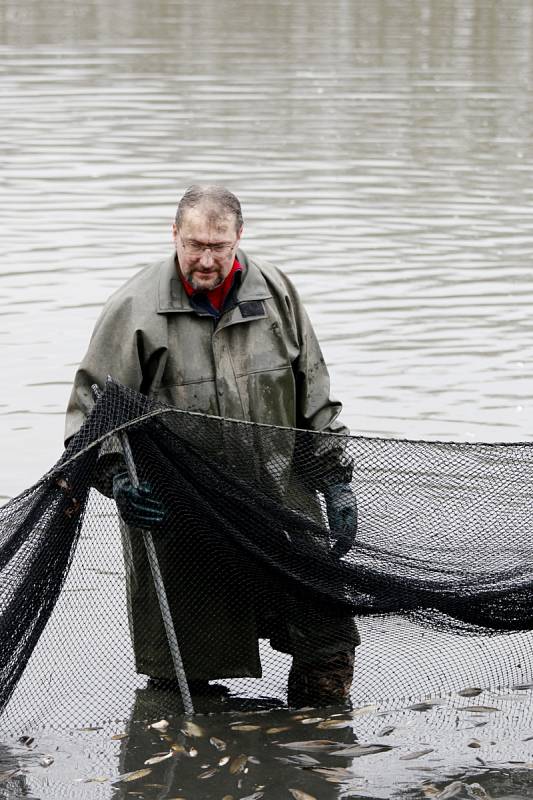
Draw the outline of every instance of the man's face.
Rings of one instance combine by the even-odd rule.
[[[220,285],[231,271],[242,230],[236,231],[235,216],[230,213],[226,216],[217,216],[212,209],[197,206],[186,210],[179,229],[174,223],[172,231],[181,274],[195,290],[209,291]]]

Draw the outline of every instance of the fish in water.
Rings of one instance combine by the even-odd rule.
[[[475,697],[482,693],[483,689],[476,687],[468,687],[458,691],[457,694],[463,697]]]
[[[325,720],[320,722],[317,726],[318,729],[339,729],[347,727],[351,725],[350,721],[346,720],[331,719],[329,720]]]
[[[208,779],[214,776],[217,772],[217,768],[211,768],[206,771],[201,773],[197,776],[198,779],[203,780]]]
[[[235,724],[230,726],[233,731],[250,732],[260,730],[260,726],[252,724]]]
[[[288,788],[288,790],[292,795],[295,800],[317,800],[314,796],[304,791],[297,789],[292,788]]]
[[[490,706],[478,705],[480,706],[467,706],[459,710],[464,711],[471,713],[490,713],[495,712],[500,710],[499,708]]]
[[[171,751],[163,754],[158,754],[144,761],[144,765],[153,765],[172,757],[175,754]]]
[[[164,733],[168,730],[169,726],[169,722],[167,720],[163,719],[159,721],[154,723],[153,723],[149,726],[150,728],[159,732]]]
[[[140,779],[152,773],[152,768],[147,768],[138,770],[132,772],[124,773],[120,775],[112,781],[112,783],[121,782],[132,782]]]
[[[195,723],[187,719],[181,729],[182,733],[188,737],[199,738],[205,736],[205,731],[201,727]]]
[[[439,705],[439,701],[431,700],[427,700],[425,701],[408,706],[408,710],[411,710],[420,712],[424,712],[432,709],[436,706]]]
[[[212,736],[209,740],[210,744],[220,751],[224,751],[227,747],[226,742],[225,742],[219,738]]]
[[[304,741],[300,741],[284,743],[276,743],[280,747],[298,750],[331,750],[339,747],[339,743],[331,740],[308,740]]]
[[[243,771],[245,767],[248,760],[248,756],[244,754],[240,754],[233,759],[230,764],[229,769],[230,774],[237,774]]]
[[[355,745],[347,747],[344,747],[331,753],[332,756],[353,757],[360,757],[385,752],[393,749],[393,746],[380,744],[368,744],[364,745]]]
[[[406,761],[410,760],[414,760],[431,753],[435,750],[432,748],[428,748],[423,750],[413,752],[405,754],[399,757],[399,760]]]
[[[350,714],[351,717],[355,717],[369,713],[375,712],[377,709],[377,705],[373,704],[370,704],[354,709]]]

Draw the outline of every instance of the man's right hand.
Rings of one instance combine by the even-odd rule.
[[[157,528],[165,521],[166,511],[162,503],[153,496],[152,489],[148,483],[142,483],[137,489],[132,485],[126,472],[120,472],[113,477],[113,495],[121,517],[126,524],[138,528]]]

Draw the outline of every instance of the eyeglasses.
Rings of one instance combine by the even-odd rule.
[[[238,240],[231,243],[224,242],[216,243],[204,243],[193,240],[181,240],[185,252],[192,256],[200,256],[207,250],[209,250],[213,256],[223,257],[229,255],[234,247]]]

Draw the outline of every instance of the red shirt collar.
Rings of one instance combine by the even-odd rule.
[[[212,290],[204,292],[200,292],[200,290],[195,290],[184,277],[179,269],[180,278],[185,291],[189,297],[196,293],[200,293],[205,294],[210,303],[216,310],[220,312],[229,293],[233,285],[235,278],[237,272],[242,271],[242,267],[236,257],[235,259],[232,268],[222,283]]]

